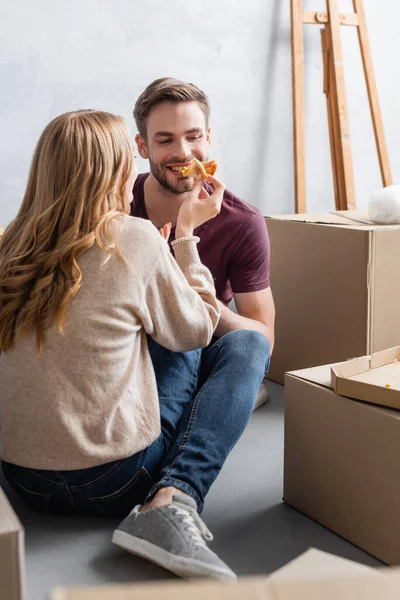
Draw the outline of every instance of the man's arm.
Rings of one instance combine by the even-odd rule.
[[[274,345],[274,336],[275,308],[271,288],[269,287],[260,291],[244,293],[235,293],[234,298],[238,314],[234,312],[226,306],[219,302],[221,313],[220,319],[215,332],[215,337],[221,337],[231,331],[241,329],[247,329],[257,331],[264,335],[270,343],[271,353]]]

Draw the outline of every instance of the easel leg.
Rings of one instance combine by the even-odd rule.
[[[306,189],[305,166],[305,144],[304,121],[304,67],[303,44],[303,27],[302,4],[301,0],[291,0],[291,38],[292,60],[292,85],[293,119],[294,155],[295,197],[295,207],[296,213],[302,213],[306,212]]]
[[[330,77],[331,75],[329,49],[326,37],[326,28],[322,28],[320,32],[321,34],[321,39],[323,58],[323,72],[324,76],[323,85],[323,91],[326,96],[328,121],[329,134],[331,157],[333,181],[334,185],[335,203],[336,210],[340,210],[340,204],[339,187],[337,167],[334,127],[333,122],[332,97],[330,90]]]
[[[353,7],[358,16],[359,22],[358,31],[358,35],[363,65],[367,88],[371,114],[373,125],[377,149],[383,185],[386,187],[392,184],[392,179],[384,133],[383,124],[378,97],[376,82],[374,74],[372,61],[368,37],[364,9],[362,0],[353,0]]]
[[[343,61],[340,34],[340,19],[337,4],[337,0],[327,0],[327,5],[329,20],[329,26],[326,33],[331,51],[334,84],[330,89],[330,93],[335,94],[335,103],[337,103],[338,119],[338,134],[335,144],[338,144],[340,151],[335,155],[341,157],[337,162],[338,179],[341,180],[341,172],[343,175],[344,187],[345,209],[356,209],[351,149],[348,120],[347,104],[346,100]]]
[[[328,52],[329,93],[329,101],[332,126],[332,132],[333,148],[335,159],[335,171],[338,189],[338,202],[336,205],[337,210],[348,210],[347,201],[346,184],[344,172],[344,167],[343,148],[341,139],[339,105],[335,79],[335,68],[331,44],[331,37],[330,26],[328,23],[325,27],[326,33],[325,33]]]

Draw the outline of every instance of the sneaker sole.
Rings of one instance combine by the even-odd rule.
[[[232,573],[223,570],[216,567],[209,566],[195,559],[191,559],[175,555],[143,539],[134,536],[122,531],[116,530],[113,534],[111,542],[132,553],[148,560],[172,572],[180,577],[189,579],[195,577],[210,577],[221,580],[227,580],[236,581],[236,576]]]

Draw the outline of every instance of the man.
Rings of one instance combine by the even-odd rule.
[[[274,339],[274,304],[269,282],[269,244],[265,221],[258,210],[225,190],[220,212],[216,217],[196,229],[195,233],[200,239],[198,246],[200,258],[213,274],[221,315],[213,342],[207,348],[185,353],[174,353],[149,340],[149,348],[157,379],[162,427],[170,439],[170,451],[143,506],[128,516],[120,527],[128,543],[120,545],[183,576],[208,576],[227,579],[235,577],[233,573],[205,544],[213,538],[197,513],[202,511],[204,497],[218,474],[227,456],[240,437],[249,420],[261,382],[267,372]],[[136,140],[140,156],[149,160],[151,173],[138,175],[133,192],[132,215],[150,220],[170,242],[174,241],[177,216],[182,204],[197,183],[190,177],[182,177],[181,168],[190,164],[193,157],[203,161],[208,159],[210,142],[209,105],[206,95],[194,85],[164,77],[150,84],[135,103],[134,115],[138,130]],[[227,307],[234,297],[237,313]],[[205,193],[212,194],[213,188],[205,182]]]

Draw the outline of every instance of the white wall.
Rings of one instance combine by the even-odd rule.
[[[33,149],[44,126],[57,114],[77,108],[99,108],[126,116],[134,134],[132,110],[135,99],[148,83],[157,77],[168,75],[194,82],[207,92],[212,103],[213,157],[223,166],[220,173],[229,188],[268,214],[294,212],[293,185],[289,0],[202,0],[198,2],[183,0],[71,0],[64,2],[53,0],[15,0],[3,4],[0,16],[0,113],[1,125],[0,148],[0,223],[6,225],[15,216],[22,198]],[[400,53],[400,4],[395,0],[365,0],[372,52],[394,180],[400,184],[400,71],[397,64]],[[310,211],[334,210],[325,99],[322,90],[322,67],[319,27],[308,25],[305,34],[306,64],[306,108],[308,207]],[[342,28],[357,200],[359,208],[366,207],[370,194],[381,185],[355,28]],[[304,0],[304,9],[325,10],[324,0]],[[351,11],[351,0],[341,0],[341,11]],[[146,171],[146,162],[141,162],[140,169]]]

